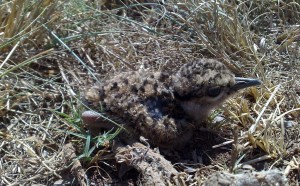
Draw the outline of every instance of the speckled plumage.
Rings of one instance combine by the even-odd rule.
[[[137,136],[141,135],[148,139],[150,143],[159,146],[165,146],[177,144],[178,139],[183,140],[191,130],[193,124],[198,124],[201,120],[205,120],[210,110],[221,103],[237,90],[231,88],[236,84],[234,75],[221,63],[212,59],[201,59],[201,60],[188,63],[182,66],[176,73],[172,74],[165,72],[144,72],[134,71],[121,73],[106,81],[96,89],[98,93],[99,100],[103,108],[104,113],[107,117],[115,119]],[[92,122],[88,118],[89,114],[85,113],[82,117],[88,125]]]

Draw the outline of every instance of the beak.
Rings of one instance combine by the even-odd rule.
[[[256,86],[261,84],[261,81],[257,79],[247,78],[235,77],[235,83],[231,89],[237,91],[241,89],[248,88],[246,87]]]

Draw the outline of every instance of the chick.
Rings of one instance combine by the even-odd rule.
[[[193,130],[193,126],[198,125],[201,121],[205,120],[212,109],[220,105],[229,97],[241,89],[262,84],[256,79],[235,77],[225,65],[218,61],[213,59],[203,59],[184,64],[175,74],[165,72],[147,72],[133,71],[120,73],[111,79],[104,82],[97,88],[97,95],[103,109],[102,114],[122,124],[132,134],[137,137],[142,136],[148,139],[150,144],[163,147],[176,145],[191,138]],[[92,128],[98,127],[111,129],[115,126],[104,119],[100,114],[93,111],[86,111],[82,114],[82,118],[85,124]]]

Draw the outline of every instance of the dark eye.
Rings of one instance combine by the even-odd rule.
[[[208,96],[213,97],[217,97],[221,92],[221,87],[211,87],[213,88],[209,88],[207,92]]]

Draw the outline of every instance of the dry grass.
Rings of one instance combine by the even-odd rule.
[[[248,163],[254,166],[264,163],[265,168],[279,168],[288,176],[291,185],[297,185],[299,181],[299,170],[300,74],[300,44],[300,4],[295,1],[237,1],[171,0],[162,5],[153,0],[150,4],[143,1],[123,1],[127,4],[113,3],[118,1],[38,1],[22,0],[18,1],[4,1],[0,6],[0,156],[0,185],[15,185],[40,183],[50,185],[59,180],[72,180],[67,173],[72,166],[72,159],[67,155],[65,145],[71,145],[76,148],[70,154],[76,154],[85,171],[97,166],[98,184],[113,182],[112,173],[116,168],[107,142],[116,136],[112,133],[107,133],[97,138],[92,138],[81,124],[80,115],[83,108],[80,98],[85,90],[96,82],[100,82],[118,72],[143,68],[151,70],[156,69],[172,71],[188,61],[203,57],[216,58],[223,62],[237,75],[257,77],[263,81],[262,87],[249,89],[239,96],[228,101],[222,112],[229,119],[220,127],[221,131],[230,131],[236,127],[236,132],[227,143],[216,145],[216,148],[232,143],[234,148],[231,154],[231,170],[236,170]],[[202,167],[187,183],[200,184],[205,178],[200,174]],[[217,169],[226,169],[226,165]]]

